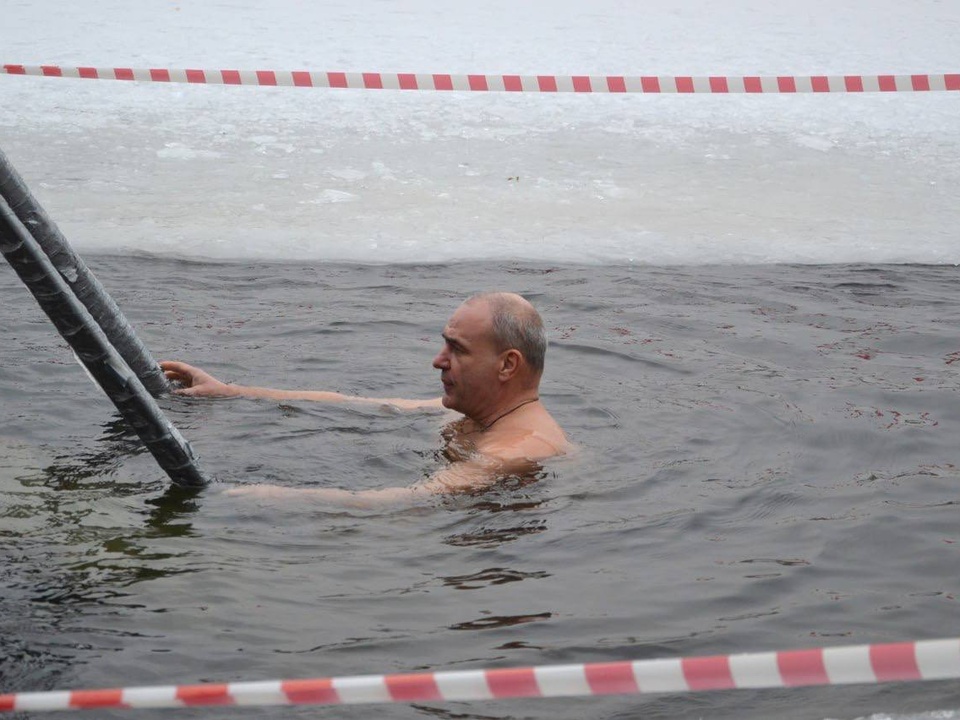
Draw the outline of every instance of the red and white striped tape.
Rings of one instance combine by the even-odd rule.
[[[343,704],[482,700],[529,697],[595,696],[613,694],[670,693],[726,689],[771,688],[960,678],[960,639],[935,640],[717,656],[534,667],[234,683],[7,694],[0,696],[0,711],[41,711],[104,708],[177,708],[208,705],[234,705]]]
[[[481,92],[699,94],[763,93],[769,94],[960,91],[960,74],[764,76],[683,76],[460,74],[368,73],[258,70],[152,69],[39,66],[8,64],[2,66],[2,73],[17,75],[173,83],[358,89]]]

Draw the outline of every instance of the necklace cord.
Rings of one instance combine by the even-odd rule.
[[[539,401],[539,396],[523,401],[509,410],[499,415],[486,425],[481,425],[480,432],[484,432],[490,429],[495,423],[524,406]]]

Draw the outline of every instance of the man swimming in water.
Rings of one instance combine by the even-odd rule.
[[[570,449],[567,436],[538,399],[547,341],[542,319],[534,307],[521,296],[510,293],[483,293],[470,297],[453,313],[442,333],[444,345],[431,364],[442,373],[443,397],[427,400],[365,398],[324,391],[293,391],[225,384],[204,371],[181,362],[166,361],[160,364],[169,380],[181,383],[180,395],[219,397],[242,396],[274,399],[385,404],[404,409],[446,408],[464,415],[446,426],[444,433],[451,464],[417,485],[364,491],[350,491],[328,488],[295,489],[264,485],[235,488],[231,493],[267,496],[306,495],[341,504],[367,507],[375,504],[408,501],[422,496],[471,491],[486,487],[503,477],[531,472],[541,460],[564,454]]]

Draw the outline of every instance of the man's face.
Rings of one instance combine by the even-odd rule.
[[[433,367],[440,370],[444,391],[442,402],[445,407],[458,411],[469,417],[482,415],[496,398],[500,358],[492,338],[492,323],[487,303],[480,301],[462,305],[451,317],[443,331],[444,345],[433,361]]]

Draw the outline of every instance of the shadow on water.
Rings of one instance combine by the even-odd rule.
[[[492,492],[488,489],[471,496],[450,498],[445,503],[451,510],[469,503],[469,512],[458,523],[457,531],[444,537],[443,543],[456,547],[494,548],[527,536],[535,535],[547,531],[547,522],[543,514],[536,512],[546,503],[538,484],[552,474],[542,469],[522,476],[513,476],[503,479]]]
[[[102,425],[102,435],[96,440],[99,448],[95,451],[58,455],[53,463],[46,466],[37,475],[18,478],[25,487],[41,485],[50,489],[68,491],[83,488],[115,488],[116,484],[113,478],[126,459],[143,454],[147,452],[133,430],[118,416]]]
[[[9,479],[22,489],[5,491],[0,516],[3,520],[0,583],[0,678],[3,691],[50,689],[59,686],[95,647],[89,643],[62,639],[75,635],[75,625],[93,608],[123,601],[131,585],[191,571],[175,565],[179,551],[158,549],[157,539],[178,538],[194,534],[189,518],[198,511],[199,490],[182,488],[153,480],[140,484],[121,477],[126,463],[147,453],[136,436],[119,416],[103,424],[96,451],[57,454],[53,461],[32,472],[22,472]]]

